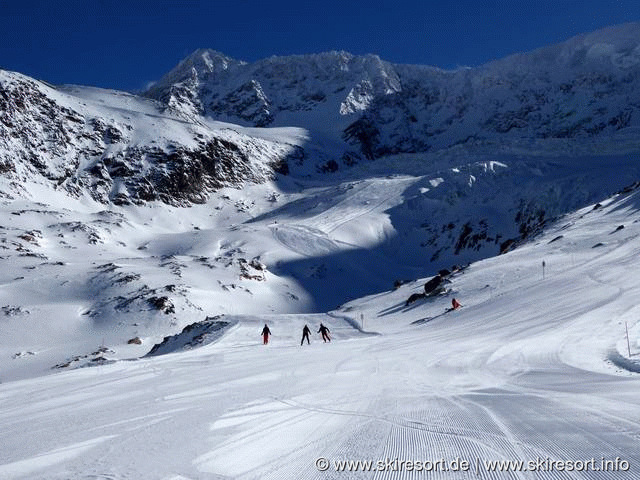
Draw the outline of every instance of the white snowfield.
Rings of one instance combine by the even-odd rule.
[[[418,479],[640,479],[640,189],[638,89],[633,86],[640,76],[639,24],[630,24],[468,71],[444,72],[425,67],[393,66],[373,56],[358,58],[342,53],[267,59],[252,66],[204,49],[189,57],[156,86],[172,93],[167,105],[120,92],[76,86],[54,87],[0,70],[0,87],[5,88],[0,158],[0,480]],[[140,196],[140,185],[162,174],[173,151],[207,156],[207,143],[220,161],[238,148],[242,153],[188,196],[189,166],[181,182],[157,183],[161,196]],[[424,285],[438,269],[469,265],[448,276],[441,294],[423,298]],[[344,135],[360,113],[379,122]],[[363,149],[380,128],[380,148],[374,161]],[[429,73],[443,92],[416,81]],[[321,322],[331,330],[331,342],[323,342],[318,331]],[[207,74],[185,83],[181,75],[194,69]],[[300,345],[304,324],[311,328],[311,344]],[[213,109],[211,118],[199,116],[202,100]],[[263,346],[261,331],[266,323],[274,335]],[[447,312],[455,297],[463,308]]]
[[[640,474],[640,379],[639,316],[640,193],[635,191],[565,216],[535,240],[507,254],[478,262],[451,276],[446,294],[404,305],[410,294],[420,292],[426,279],[356,300],[326,314],[264,314],[259,293],[254,313],[224,315],[232,326],[215,342],[192,350],[0,383],[0,479],[265,479],[396,478],[637,479]],[[263,246],[266,252],[285,243],[297,256],[329,251],[338,244],[302,223],[274,231],[282,221],[268,227]],[[175,252],[176,269],[192,271],[190,255],[213,248],[214,231],[197,230],[179,239],[158,235],[141,252],[158,252],[182,245],[185,250]],[[316,332],[321,322],[330,328],[333,341],[324,344]],[[104,343],[135,358],[144,352],[113,344],[114,335]],[[299,345],[304,323],[313,330],[311,345]],[[260,333],[265,322],[273,333],[269,345],[262,345]],[[241,293],[232,291],[240,312],[250,309]],[[46,351],[12,360],[13,365],[46,355]],[[444,314],[454,296],[463,308]],[[305,251],[300,245],[315,245],[319,252]],[[627,350],[625,322],[629,332],[631,356]],[[273,278],[253,282],[265,288]],[[47,338],[39,334],[43,351]],[[100,330],[94,325],[94,342]]]

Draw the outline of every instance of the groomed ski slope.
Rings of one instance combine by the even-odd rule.
[[[201,349],[0,384],[0,479],[261,479],[400,478],[637,479],[640,471],[640,376],[630,370],[640,363],[639,333],[640,198],[637,192],[609,200],[596,210],[591,206],[563,218],[533,242],[505,255],[479,262],[452,276],[448,294],[404,306],[407,296],[421,290],[424,280],[355,301],[327,314],[229,317],[238,322],[219,340]],[[336,472],[335,460],[387,461],[396,459],[416,461],[469,461],[469,472],[414,472],[406,471]],[[536,471],[488,472],[484,462],[492,460],[591,461],[597,468],[603,458],[629,468],[625,471]],[[320,321],[330,327],[334,341],[324,345],[316,333]],[[298,344],[303,324],[308,323],[314,333],[311,346]],[[274,334],[270,345],[261,345],[260,330],[266,321]],[[464,305],[460,310],[442,315],[454,295]],[[624,321],[630,328],[632,358],[627,358]],[[329,459],[329,470],[318,471],[317,458]]]

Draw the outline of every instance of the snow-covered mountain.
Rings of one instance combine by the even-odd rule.
[[[245,134],[220,125],[208,125],[200,121],[187,122],[177,117],[163,113],[161,106],[152,101],[121,92],[82,87],[53,87],[16,73],[0,71],[0,167],[5,195],[22,194],[34,183],[52,185],[76,197],[87,195],[102,203],[128,204],[158,200],[171,204],[187,204],[204,201],[213,189],[226,185],[240,185],[246,182],[261,182],[274,175],[273,169],[285,162],[292,146]]]
[[[640,150],[637,108],[640,25],[628,24],[577,37],[562,44],[511,57],[476,68],[448,72],[429,67],[394,65],[373,56],[358,57],[343,52],[271,58],[248,65],[207,49],[194,52],[143,96],[80,86],[52,86],[17,73],[0,71],[0,192],[2,196],[0,240],[5,284],[0,301],[7,323],[0,325],[7,342],[2,350],[13,367],[15,354],[30,351],[31,331],[23,331],[25,322],[50,333],[52,348],[12,369],[12,379],[42,373],[54,365],[74,366],[91,360],[97,334],[110,346],[139,335],[155,342],[203,318],[237,314],[324,312],[346,302],[437,271],[501,254],[534,237],[556,218],[636,184],[640,177],[640,165],[634,159]],[[79,343],[68,349],[67,325],[80,329]],[[143,355],[150,345],[127,347],[125,351]]]
[[[639,179],[639,172],[629,156],[640,151],[640,132],[637,108],[640,89],[640,24],[626,24],[573,38],[561,44],[513,56],[475,68],[445,71],[430,67],[391,64],[371,55],[359,57],[343,52],[272,58],[249,64],[207,49],[195,51],[145,93],[154,101],[120,92],[80,87],[53,87],[8,71],[0,74],[0,165],[4,195],[25,195],[34,182],[44,183],[79,197],[86,195],[105,205],[160,201],[174,206],[206,201],[217,187],[277,179],[273,190],[294,191],[318,182],[341,189],[385,175],[420,176],[420,181],[402,193],[402,199],[386,212],[392,228],[382,235],[385,254],[396,251],[404,265],[431,264],[432,269],[494,255],[539,228],[546,220],[608,195]],[[330,198],[320,194],[323,204],[333,205],[345,198],[328,187]],[[363,212],[380,202],[375,198],[363,200]],[[270,214],[272,219],[291,207],[283,207]],[[291,174],[290,181],[277,174]]]
[[[560,44],[513,56],[478,67],[447,71],[431,67],[391,64],[374,55],[356,56],[343,52],[285,57],[272,57],[253,63],[238,61],[211,50],[197,50],[153,86],[145,95],[162,101],[168,110],[189,119],[203,115],[244,125],[261,126],[300,126],[315,133],[331,169],[344,168],[356,162],[392,154],[435,151],[458,145],[502,147],[525,147],[539,139],[572,139],[585,148],[602,151],[601,143],[620,142],[617,133],[628,128],[637,131],[640,121],[640,23],[631,23],[579,36]],[[335,149],[326,152],[327,143]]]
[[[52,86],[17,73],[0,72],[0,478],[58,479],[351,478],[526,478],[561,478],[571,461],[571,478],[636,480],[638,464],[640,337],[638,318],[640,227],[639,24],[628,24],[577,37],[561,44],[456,72],[387,63],[374,56],[358,57],[343,52],[268,59],[248,65],[207,49],[194,52],[143,96],[80,86]],[[335,461],[373,461],[374,471],[362,464],[347,474]],[[427,297],[424,284],[441,270],[441,289]],[[332,343],[323,344],[315,335],[321,322],[331,330]],[[407,461],[431,462],[429,472],[407,469]],[[299,345],[305,323],[315,332],[310,345]],[[270,345],[262,346],[260,332],[267,322],[273,333]],[[491,460],[513,461],[500,474]],[[463,308],[448,312],[454,297]]]

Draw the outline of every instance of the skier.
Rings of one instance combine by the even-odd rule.
[[[452,309],[455,310],[461,307],[462,306],[454,297],[452,300]]]
[[[311,332],[309,328],[306,324],[303,329],[302,337],[301,342],[301,344],[302,346],[305,339],[307,340],[308,344],[310,344],[309,336]]]
[[[271,335],[271,332],[267,325],[266,323],[262,331],[263,339],[263,343],[264,345],[268,344],[269,339],[269,335]]]
[[[330,332],[328,328],[321,323],[318,332],[322,334],[322,338],[325,343],[328,341],[330,342],[331,340],[329,334]]]

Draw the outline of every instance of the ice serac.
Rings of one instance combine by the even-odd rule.
[[[0,174],[5,180],[3,189],[7,195],[23,192],[29,183],[42,183],[64,190],[77,197],[87,194],[99,202],[120,204],[139,203],[156,200],[179,205],[204,202],[212,190],[227,185],[239,185],[248,182],[261,182],[274,175],[271,165],[279,165],[291,147],[267,140],[250,137],[236,131],[208,126],[201,122],[187,122],[181,116],[164,112],[162,106],[156,102],[122,92],[72,86],[54,87],[16,73],[0,71]],[[207,54],[201,65],[189,60],[190,68],[222,69],[223,61]]]
[[[269,58],[252,63],[237,62],[210,50],[198,50],[162,79],[147,95],[162,101],[172,110],[190,115],[198,114],[251,126],[297,125],[327,135],[328,131],[341,142],[342,163],[351,164],[359,159],[380,157],[388,154],[436,151],[457,146],[497,145],[520,149],[524,141],[607,139],[621,130],[638,126],[640,96],[640,23],[630,23],[575,37],[563,43],[512,56],[477,67],[447,71],[432,67],[391,64],[373,55],[357,56],[342,52]]]

